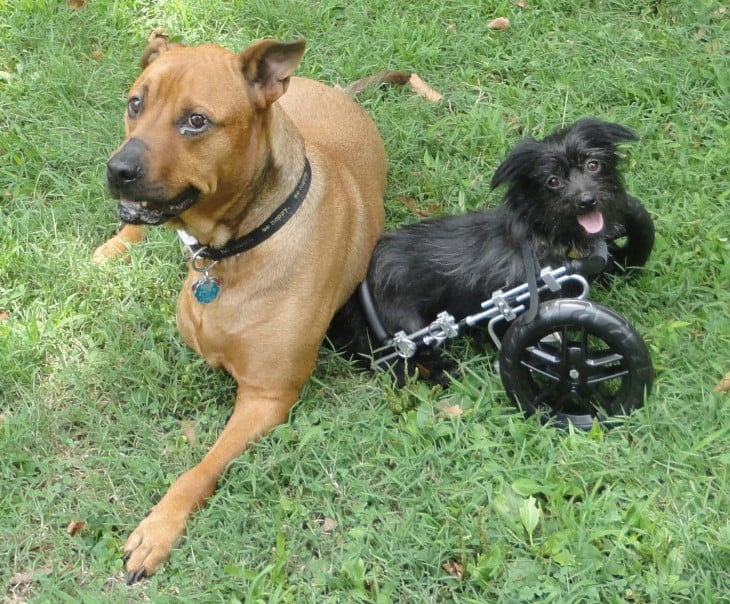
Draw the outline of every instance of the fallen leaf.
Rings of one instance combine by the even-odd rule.
[[[516,4],[517,4],[518,7],[523,9],[527,8],[527,4],[526,0],[517,0]]]
[[[715,389],[716,392],[730,392],[730,372],[728,372],[720,381]]]
[[[536,504],[536,499],[530,495],[524,502],[519,511],[521,521],[528,534],[531,544],[532,540],[533,534],[539,523],[542,513],[540,509]]]
[[[68,0],[67,3],[67,8],[77,10],[84,8],[86,4],[86,0]]]
[[[104,58],[104,54],[100,49],[96,49],[92,51],[92,58],[95,60],[99,61],[103,59]]]
[[[80,532],[84,528],[86,523],[80,520],[74,520],[67,527],[66,531],[70,536],[74,536]]]
[[[433,89],[420,78],[417,73],[412,73],[409,78],[409,82],[412,90],[424,98],[432,102],[439,102],[443,97],[443,95]]]
[[[8,200],[12,200],[13,196],[12,191],[8,190],[10,189],[5,189],[3,192],[3,196]]]
[[[196,442],[197,435],[196,434],[196,422],[193,420],[182,420],[180,423],[183,433],[183,437],[188,443],[192,443]]]
[[[325,517],[322,521],[322,528],[323,532],[327,535],[331,535],[338,526],[338,522],[334,519],[329,517]]]
[[[441,411],[446,415],[452,417],[461,417],[463,413],[463,410],[460,405],[456,404],[457,405],[451,405],[446,402],[442,402],[440,406]]]
[[[720,53],[722,53],[724,48],[724,44],[721,39],[717,39],[704,45],[704,51],[708,54],[714,55]]]
[[[423,209],[418,206],[417,201],[413,198],[400,195],[402,196],[397,196],[398,201],[399,201],[415,214],[422,217],[426,217],[430,215],[428,211]]]
[[[463,566],[454,560],[450,560],[440,565],[448,574],[457,579],[461,579],[463,575]]]
[[[508,18],[504,17],[498,17],[489,22],[487,25],[488,28],[494,30],[507,30],[510,26],[510,22]]]
[[[52,573],[52,568],[48,567],[44,567],[39,569],[17,574],[10,578],[9,583],[12,586],[22,586],[37,580],[41,577],[51,575]]]
[[[1,311],[0,312],[0,322],[6,321],[9,319],[9,315],[8,311],[3,310]]]

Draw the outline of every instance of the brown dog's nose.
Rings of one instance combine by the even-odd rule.
[[[146,149],[146,145],[138,139],[130,139],[122,148],[109,159],[106,172],[107,184],[111,192],[118,194],[130,185],[136,182],[142,176],[144,171],[143,164],[143,157]]]

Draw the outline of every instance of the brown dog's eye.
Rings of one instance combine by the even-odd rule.
[[[601,162],[596,159],[589,159],[585,165],[587,171],[594,173],[601,171]]]
[[[208,121],[204,115],[200,114],[192,114],[188,121],[190,126],[195,129],[200,129],[206,126]]]
[[[134,96],[136,97],[132,97],[128,100],[127,111],[129,118],[135,118],[140,114],[142,107],[142,98]]]
[[[191,135],[199,134],[207,129],[210,125],[210,121],[208,117],[200,113],[192,113],[183,121],[180,127],[180,133]]]
[[[547,179],[546,184],[546,186],[551,189],[556,189],[560,188],[561,184],[561,182],[559,178],[555,176],[551,176]]]

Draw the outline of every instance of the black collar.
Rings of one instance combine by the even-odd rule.
[[[309,160],[305,158],[304,170],[295,188],[285,201],[257,228],[238,239],[232,240],[222,247],[215,248],[202,245],[196,242],[192,243],[186,243],[192,254],[199,258],[203,258],[217,261],[243,253],[261,243],[276,232],[291,218],[307,196],[311,182],[311,167]]]

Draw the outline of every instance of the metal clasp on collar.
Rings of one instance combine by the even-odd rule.
[[[191,266],[195,271],[203,273],[206,278],[209,272],[214,266],[218,264],[218,260],[210,260],[206,266],[199,265],[199,262],[207,260],[202,256],[207,248],[205,247],[201,247],[193,253],[190,259]]]
[[[209,271],[219,262],[216,260],[210,260],[207,265],[202,265],[201,261],[205,262],[206,259],[200,257],[206,247],[202,247],[194,252],[190,260],[191,267],[194,271],[202,273],[202,277],[194,281],[192,285],[192,291],[193,295],[197,301],[203,304],[208,304],[214,301],[218,297],[221,287],[221,281],[219,278],[210,276]]]

